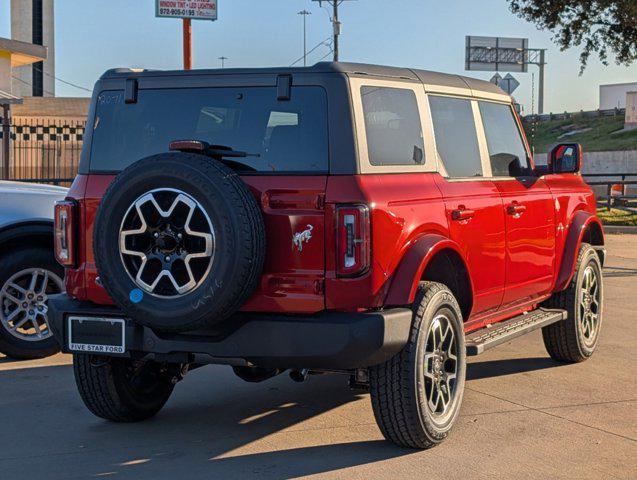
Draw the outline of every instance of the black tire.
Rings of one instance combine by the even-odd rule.
[[[453,426],[459,412],[464,390],[466,367],[466,357],[462,315],[459,305],[450,290],[444,285],[432,282],[424,282],[420,285],[413,307],[413,322],[408,343],[401,352],[385,363],[370,368],[370,389],[372,405],[376,420],[386,439],[400,446],[422,449],[433,447],[444,440]],[[427,336],[433,321],[441,315],[446,316],[455,336],[457,353],[456,370],[456,379],[449,402],[449,410],[439,415],[432,412],[428,405],[427,383],[432,381],[425,378],[425,355],[427,347]]]
[[[580,248],[573,278],[566,289],[556,293],[543,304],[547,307],[566,310],[568,315],[566,320],[552,324],[542,329],[543,340],[547,351],[554,360],[569,363],[581,362],[589,358],[594,352],[598,343],[602,320],[603,294],[603,278],[601,264],[597,253],[589,244],[583,243]],[[598,310],[598,318],[595,329],[588,333],[582,322],[582,310],[580,304],[583,295],[581,291],[585,277],[585,273],[590,266],[596,277],[599,289]]]
[[[64,277],[64,269],[55,261],[52,245],[50,249],[39,247],[7,248],[7,252],[0,256],[0,316],[5,314],[8,319],[8,312],[16,307],[9,302],[3,301],[1,293],[9,280],[20,272],[34,268],[53,273],[61,281]],[[47,357],[59,352],[59,346],[54,337],[45,331],[48,337],[40,340],[28,340],[20,338],[10,333],[4,321],[0,321],[0,352],[15,359],[35,359]],[[51,290],[47,293],[61,293],[63,286]],[[52,282],[50,287],[55,286]]]
[[[74,373],[77,387],[85,406],[96,416],[115,422],[134,422],[147,419],[157,414],[165,404],[173,391],[174,385],[170,374],[163,369],[162,365],[151,361],[135,361],[128,359],[103,357],[84,354],[73,354]]]
[[[103,285],[115,302],[135,321],[152,328],[165,331],[188,331],[221,322],[238,310],[255,289],[263,267],[265,255],[265,230],[262,215],[255,199],[248,187],[235,172],[216,160],[197,154],[169,153],[152,156],[137,162],[120,173],[105,193],[96,219],[93,239],[96,264]],[[214,248],[211,263],[194,290],[181,295],[160,297],[142,290],[127,270],[119,249],[120,228],[128,209],[141,196],[155,189],[173,189],[185,193],[198,203],[213,229]],[[133,292],[140,297],[133,298]]]

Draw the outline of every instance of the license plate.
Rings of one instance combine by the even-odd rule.
[[[119,354],[125,353],[125,320],[117,318],[81,317],[70,316],[68,319],[68,347],[70,351],[90,353]]]

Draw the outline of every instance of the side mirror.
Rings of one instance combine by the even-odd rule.
[[[549,153],[547,161],[549,169],[552,173],[576,173],[581,171],[582,167],[583,150],[579,143],[562,143],[553,147]]]

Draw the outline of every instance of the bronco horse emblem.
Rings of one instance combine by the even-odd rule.
[[[312,231],[314,227],[310,224],[308,224],[307,229],[301,232],[298,232],[293,235],[293,245],[296,246],[299,252],[302,252],[303,248],[303,242],[308,243],[312,236]]]

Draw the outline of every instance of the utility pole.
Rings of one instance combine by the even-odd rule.
[[[306,25],[306,19],[308,15],[311,15],[311,12],[308,11],[304,9],[297,14],[303,16],[303,65],[307,67],[307,48]]]
[[[183,48],[184,66],[184,70],[190,70],[192,67],[192,41],[191,18],[183,18]]]
[[[333,25],[333,34],[334,38],[333,42],[334,56],[334,61],[337,62],[339,61],[339,38],[341,29],[340,28],[341,25],[338,19],[338,9],[339,1],[335,0],[333,2],[333,17],[332,21]]]
[[[348,0],[312,0],[314,1],[318,1],[320,6],[322,7],[322,2],[324,1],[333,7],[333,12],[331,20],[333,27],[333,42],[334,58],[333,56],[335,62],[339,61],[339,37],[341,33],[341,24],[338,17],[338,8],[340,4]]]
[[[225,60],[229,59],[227,58],[229,57],[221,56],[217,58],[221,61],[221,67],[222,69],[225,68]]]

